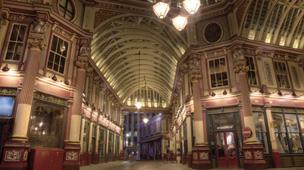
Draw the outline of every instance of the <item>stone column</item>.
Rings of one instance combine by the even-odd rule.
[[[120,111],[120,119],[119,124],[122,128],[121,127],[120,137],[119,150],[120,156],[120,160],[123,160],[124,158],[124,147],[123,149],[124,138],[123,138],[124,136],[123,131],[124,131],[123,127],[124,129],[123,121],[124,123],[124,116]]]
[[[193,119],[194,117],[193,123],[193,127],[194,145],[192,149],[192,168],[197,169],[206,169],[210,168],[211,165],[209,157],[209,148],[207,143],[207,139],[205,134],[206,130],[205,131],[206,125],[204,119],[205,119],[205,115],[203,114],[203,110],[201,100],[201,94],[203,94],[203,88],[201,88],[201,73],[200,56],[198,55],[193,54],[190,59],[189,64],[191,76],[193,94],[192,95],[192,105]]]
[[[75,88],[73,96],[73,103],[71,109],[72,114],[71,117],[70,124],[69,131],[69,139],[65,142],[65,146],[64,169],[75,169],[75,170],[79,169],[80,163],[80,143],[81,121],[82,99],[82,94],[84,90],[86,74],[87,63],[90,51],[89,50],[88,46],[82,46],[80,49],[80,54],[75,64],[77,68],[77,76],[75,82]]]
[[[190,166],[191,168],[192,164],[192,135],[193,137],[192,132],[192,115],[189,111],[189,113],[187,113],[186,122],[186,128],[187,132],[186,135],[187,133],[186,139],[187,137],[187,149],[188,147],[187,160],[188,166]]]
[[[252,112],[252,108],[250,100],[250,90],[247,76],[248,68],[246,65],[246,60],[244,54],[244,50],[241,48],[236,48],[233,53],[234,61],[234,70],[236,74],[238,81],[238,87],[240,95],[241,107],[241,116],[243,120],[243,130],[246,129],[246,131],[251,131],[251,135],[243,140],[243,150],[245,158],[244,159],[244,168],[248,168],[263,169],[265,165],[265,161],[263,155],[263,145],[257,140],[254,120]]]
[[[17,95],[17,103],[15,116],[15,120],[12,135],[10,141],[6,143],[3,149],[3,156],[2,163],[0,167],[6,169],[22,169],[27,167],[28,153],[29,149],[28,140],[28,129],[33,100],[35,85],[36,76],[39,68],[39,63],[42,56],[42,50],[44,47],[43,41],[46,28],[46,23],[38,18],[31,26],[31,27],[28,39],[28,57],[26,61],[26,65],[21,89]]]
[[[176,159],[177,163],[181,163],[181,139],[180,135],[181,131],[182,130],[178,129],[176,135]]]

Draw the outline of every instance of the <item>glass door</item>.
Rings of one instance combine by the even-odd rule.
[[[232,131],[221,131],[215,133],[215,138],[216,154],[219,168],[236,168],[238,165],[237,156],[237,152],[236,137],[234,132]]]

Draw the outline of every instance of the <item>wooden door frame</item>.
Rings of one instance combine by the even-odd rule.
[[[224,134],[225,142],[225,147],[227,146],[227,142],[226,135],[228,132],[232,132],[234,136],[234,140],[235,144],[236,155],[235,160],[237,165],[236,169],[237,168],[239,167],[239,156],[238,151],[239,153],[239,148],[238,148],[239,146],[237,137],[237,133],[235,129],[233,128],[229,128],[231,129],[227,129],[215,130],[214,133],[213,138],[214,136],[215,146],[216,162],[218,169],[219,167],[219,160],[217,144],[217,140],[216,135],[220,133],[223,133]],[[226,152],[226,147],[225,150],[225,161],[229,161],[227,160],[229,159]],[[236,167],[226,167],[229,168],[234,168]],[[227,164],[228,166],[228,162],[226,162]]]

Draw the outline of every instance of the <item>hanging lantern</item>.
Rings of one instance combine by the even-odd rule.
[[[188,18],[180,15],[178,15],[178,16],[172,19],[173,24],[175,28],[179,31],[183,30],[187,24],[188,23],[187,19]]]
[[[168,13],[170,9],[169,3],[161,2],[159,2],[154,5],[153,6],[153,10],[157,17],[161,19],[165,18]]]
[[[135,105],[137,109],[141,109],[142,105],[142,103],[138,101],[135,103]]]
[[[200,6],[201,5],[200,0],[184,0],[183,2],[183,6],[185,9],[189,14],[193,14],[197,12]]]
[[[145,117],[144,119],[143,117],[143,121],[145,125],[146,124],[149,122],[149,119]]]

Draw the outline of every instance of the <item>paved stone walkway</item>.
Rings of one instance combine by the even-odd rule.
[[[185,165],[177,164],[173,162],[161,161],[117,161],[113,162],[105,163],[93,165],[81,167],[80,170],[193,170]],[[269,169],[272,170],[304,170],[304,166],[300,168],[287,168],[273,169]],[[221,169],[216,169],[219,170]],[[229,169],[224,169],[227,170]]]

